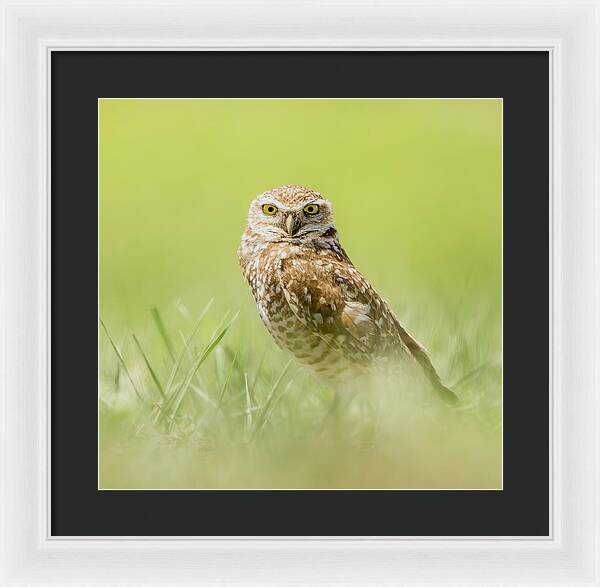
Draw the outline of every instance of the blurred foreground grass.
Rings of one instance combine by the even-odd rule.
[[[100,105],[100,315],[106,330],[100,326],[100,488],[329,487],[498,488],[501,476],[501,103],[493,100],[256,100],[101,100]],[[428,349],[445,382],[455,386],[462,403],[454,411],[402,383],[377,382],[362,390],[346,408],[332,411],[335,394],[294,364],[268,338],[240,272],[235,254],[250,199],[262,190],[291,181],[315,187],[332,200],[341,239],[354,263],[389,301],[403,323]],[[216,299],[199,321],[210,298]]]
[[[189,318],[182,304],[165,319],[159,311],[149,315],[148,328],[117,341],[102,333],[100,480],[102,488],[145,487],[202,488],[357,487],[491,488],[500,486],[500,368],[495,346],[482,329],[498,317],[480,313],[481,321],[458,324],[446,314],[434,316],[437,335],[450,346],[444,353],[437,344],[433,354],[442,372],[454,374],[451,382],[462,399],[459,409],[448,408],[425,390],[409,388],[404,381],[367,383],[349,405],[334,410],[335,394],[295,365],[266,338],[262,344],[248,344],[252,338],[250,322],[225,316],[219,321],[209,310],[199,322]]]

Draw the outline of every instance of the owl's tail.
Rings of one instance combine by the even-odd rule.
[[[451,405],[458,403],[459,399],[457,395],[449,388],[443,384],[440,377],[432,363],[425,349],[420,343],[410,336],[402,326],[398,324],[399,333],[404,343],[414,358],[423,370],[424,374],[431,384],[433,389],[446,404]]]
[[[444,385],[440,382],[436,385],[434,385],[434,389],[443,401],[449,405],[454,405],[458,403],[459,399],[457,395],[449,388]]]

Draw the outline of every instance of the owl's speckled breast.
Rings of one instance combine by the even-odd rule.
[[[339,380],[352,372],[350,363],[335,343],[334,337],[316,333],[300,318],[293,312],[281,282],[281,273],[284,263],[293,263],[295,257],[300,256],[304,259],[309,255],[314,256],[314,263],[322,263],[322,256],[329,254],[336,256],[334,251],[312,249],[286,242],[269,242],[254,246],[248,243],[240,245],[240,260],[244,274],[254,296],[261,319],[279,346],[293,354],[301,363],[313,369],[320,375]],[[310,299],[310,292],[306,291],[305,295]]]

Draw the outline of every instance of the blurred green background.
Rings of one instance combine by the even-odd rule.
[[[479,422],[478,434],[493,431],[487,453],[476,456],[484,471],[468,471],[473,484],[498,486],[500,445],[501,318],[502,100],[479,99],[339,100],[269,100],[211,99],[175,100],[101,99],[99,108],[100,148],[100,315],[140,387],[150,384],[130,335],[137,334],[156,370],[169,377],[169,359],[149,310],[157,307],[177,347],[210,297],[216,299],[206,319],[208,335],[227,311],[240,311],[240,316],[226,337],[232,353],[240,351],[250,372],[260,361],[255,356],[266,353],[267,371],[255,379],[268,387],[273,369],[286,363],[260,322],[253,300],[240,272],[236,254],[250,201],[260,192],[288,182],[314,187],[332,202],[341,241],[353,262],[393,306],[404,325],[429,348],[444,380],[452,385],[467,377],[462,392],[470,422]],[[136,486],[133,462],[139,423],[139,406],[126,378],[118,378],[122,367],[105,335],[100,332],[101,486]],[[191,486],[271,486],[275,461],[260,453],[265,478],[202,474],[180,464],[175,472],[159,466],[141,485]],[[373,483],[412,486],[420,480],[378,472]],[[188,416],[201,438],[213,434],[196,425],[203,411],[189,405]],[[292,485],[321,486],[313,473],[298,477],[296,466]],[[327,409],[327,393],[310,381],[303,383]],[[349,481],[345,471],[325,484],[338,487]],[[430,485],[453,484],[442,475]],[[284,401],[280,404],[283,416],[294,409]]]

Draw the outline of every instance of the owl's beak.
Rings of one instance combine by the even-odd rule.
[[[298,227],[298,225],[295,220],[295,218],[293,214],[289,214],[286,218],[286,223],[285,221],[287,233],[291,236],[294,234]]]

